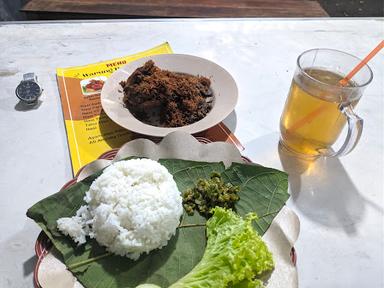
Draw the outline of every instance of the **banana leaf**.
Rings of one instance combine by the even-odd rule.
[[[162,287],[167,287],[188,273],[200,260],[204,252],[206,241],[204,224],[206,220],[196,212],[192,217],[184,213],[181,222],[182,227],[178,228],[175,236],[171,238],[166,247],[152,251],[148,254],[141,256],[136,262],[124,257],[110,254],[94,240],[89,239],[85,245],[78,246],[69,238],[57,231],[56,220],[62,217],[72,217],[80,206],[86,204],[83,198],[91,183],[103,172],[98,172],[71,187],[46,198],[32,206],[27,212],[27,216],[34,220],[45,232],[69,269],[85,287],[104,287],[108,288],[127,287],[135,287],[140,284],[147,283],[157,284]],[[220,172],[224,181],[240,186],[240,199],[235,206],[235,211],[243,216],[250,212],[255,212],[260,216],[253,226],[261,236],[266,232],[272,221],[289,197],[287,175],[281,171],[257,165],[234,163],[226,169],[223,163],[214,163],[190,161],[174,159],[164,159],[158,161],[166,167],[173,176],[181,192],[194,186],[199,178],[208,178],[212,172]]]

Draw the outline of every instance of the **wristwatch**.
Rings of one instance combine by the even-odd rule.
[[[15,93],[16,91],[16,96],[23,102],[29,105],[33,105],[37,104],[38,100],[38,99],[41,95],[43,91],[42,87],[41,87],[37,81],[37,76],[33,73],[27,73],[23,75],[23,79],[17,87]]]

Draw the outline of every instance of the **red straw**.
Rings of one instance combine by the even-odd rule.
[[[383,40],[357,65],[341,80],[338,82],[343,86],[344,86],[348,84],[349,80],[365,65],[384,47],[384,40]]]

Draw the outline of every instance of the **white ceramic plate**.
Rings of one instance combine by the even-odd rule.
[[[232,112],[236,104],[238,96],[238,90],[235,82],[231,75],[222,67],[208,60],[195,56],[179,54],[162,54],[139,59],[124,66],[112,74],[109,79],[105,83],[101,92],[101,104],[106,114],[117,124],[131,131],[146,135],[163,137],[169,133],[177,130],[193,134],[207,129],[217,124],[223,120]],[[210,78],[211,82],[211,88],[214,94],[214,104],[212,110],[201,120],[189,125],[173,128],[166,128],[153,126],[142,122],[135,118],[123,104],[123,94],[120,82],[127,79],[137,68],[141,66],[151,58],[159,68],[171,71],[203,76]]]

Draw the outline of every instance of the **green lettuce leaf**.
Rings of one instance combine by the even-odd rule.
[[[252,225],[252,220],[256,218],[255,214],[250,214],[244,219],[239,216],[231,210],[227,210],[220,207],[215,207],[213,216],[206,222],[207,232],[207,245],[201,261],[193,268],[191,272],[169,287],[172,288],[214,287],[220,288],[231,287],[263,287],[260,281],[254,280],[254,278],[258,278],[273,270],[274,266],[272,255],[264,242],[254,229]]]

